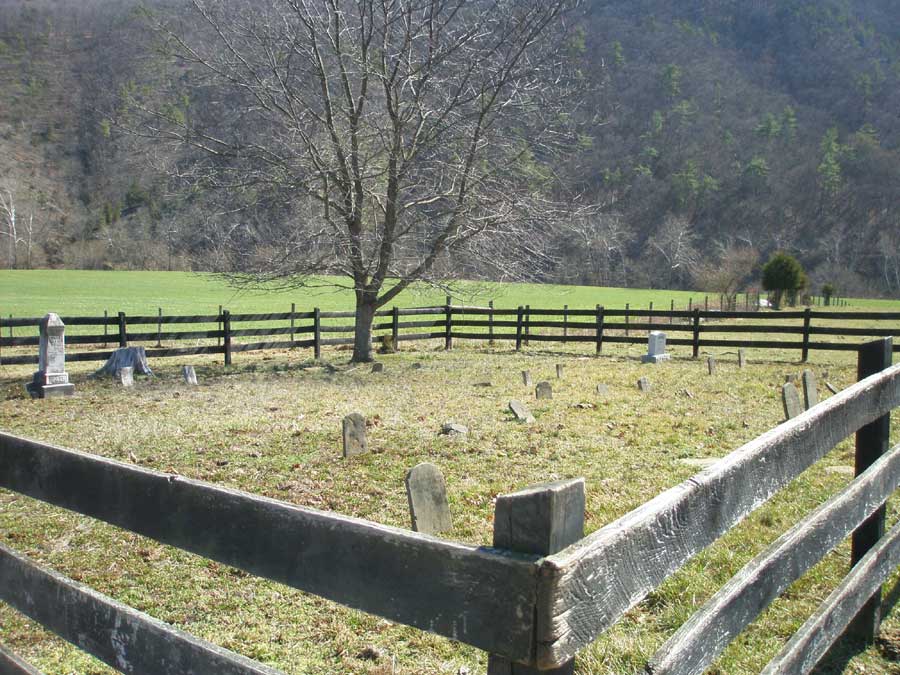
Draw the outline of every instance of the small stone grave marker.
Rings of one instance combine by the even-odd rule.
[[[716,359],[712,356],[708,356],[707,359],[708,374],[712,376],[715,372],[716,366]]]
[[[641,392],[647,392],[651,390],[652,386],[649,380],[645,377],[641,377],[637,382],[637,386]]]
[[[446,483],[442,473],[438,467],[430,463],[422,463],[410,469],[405,478],[412,527],[413,531],[429,534],[437,534],[451,529],[452,523],[447,496]]]
[[[468,434],[468,428],[464,425],[454,422],[447,422],[442,425],[441,434],[444,435],[464,435]]]
[[[817,384],[815,374],[810,370],[808,369],[803,371],[802,378],[804,397],[804,403],[807,410],[818,404],[818,397]]]
[[[671,358],[670,354],[666,353],[666,334],[661,331],[651,331],[648,336],[648,352],[640,358],[642,363],[657,363]]]
[[[825,385],[832,394],[836,394],[838,393],[838,389],[832,384],[826,380]]]
[[[523,385],[529,388],[533,386],[533,382],[532,377],[530,371],[522,371],[522,375]]]
[[[799,393],[795,385],[790,382],[786,382],[782,387],[782,393],[783,405],[786,418],[789,420],[799,415],[803,412],[803,408],[800,399]]]
[[[744,368],[746,364],[746,350],[743,348],[738,348],[738,362],[739,368]]]
[[[542,381],[537,383],[535,393],[537,400],[548,400],[552,399],[552,388],[550,383],[546,381]]]
[[[40,322],[39,359],[39,365],[30,382],[26,384],[26,389],[33,398],[46,398],[62,396],[71,396],[74,392],[74,385],[70,384],[68,375],[65,371],[65,325],[56,313],[48,313]]]
[[[596,385],[596,393],[599,395],[607,395],[609,392],[609,387],[605,384],[601,383]]]
[[[520,402],[516,400],[511,400],[508,405],[509,409],[513,414],[517,421],[526,423],[527,424],[535,423],[535,418],[527,408]]]
[[[562,364],[556,364],[556,375],[557,379],[561,379],[563,377],[564,369]]]
[[[366,433],[366,421],[364,416],[357,411],[346,416],[342,421],[343,449],[343,455],[345,458],[367,453],[368,451]]]
[[[479,381],[481,382],[477,382],[472,386],[479,388],[489,388],[493,387],[493,383],[490,381]]]
[[[182,373],[184,381],[187,385],[196,386],[198,385],[197,377],[193,366],[189,365],[182,366]]]
[[[376,362],[372,364],[372,366],[371,373],[380,373],[384,372],[384,364],[379,362]]]
[[[133,372],[133,367],[124,367],[116,370],[115,377],[116,381],[123,387],[131,387],[134,385]]]
[[[423,367],[422,363],[418,362],[414,362],[412,365],[412,369],[419,370],[417,369],[422,369]]]

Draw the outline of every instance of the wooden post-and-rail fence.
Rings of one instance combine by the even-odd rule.
[[[891,366],[892,342],[888,337],[860,348],[859,382],[733,451],[709,468],[584,537],[585,481],[577,479],[536,486],[496,500],[493,547],[475,547],[343,515],[317,511],[0,432],[0,487],[88,516],[243,570],[400,623],[447,636],[490,653],[489,674],[571,673],[577,654],[699,552],[709,546],[850,435],[857,433],[856,478],[750,561],[665,643],[646,666],[653,675],[702,673],[740,632],[792,583],[850,535],[853,539],[853,566],[848,575],[762,672],[767,673],[808,673],[836,639],[847,631],[872,639],[877,631],[880,586],[900,563],[900,524],[884,535],[884,504],[900,484],[900,446],[888,451],[889,413],[900,404],[900,366]],[[187,634],[87,588],[0,544],[0,599],[121,672],[271,674],[276,671]],[[0,657],[8,672],[35,672],[5,650]]]
[[[594,343],[599,353],[603,344],[646,344],[646,332],[664,327],[668,346],[690,346],[693,357],[698,357],[701,349],[715,347],[796,350],[804,362],[814,350],[857,351],[861,342],[827,341],[830,336],[857,338],[900,337],[900,313],[882,312],[791,311],[777,312],[703,310],[697,305],[688,310],[636,309],[627,304],[625,310],[597,306],[592,309],[539,309],[526,305],[513,309],[453,305],[450,297],[444,306],[382,309],[376,312],[372,333],[374,341],[390,337],[395,350],[402,341],[443,339],[445,349],[452,349],[455,341],[485,341],[490,344],[513,343],[518,351],[535,342]],[[293,304],[289,313],[232,313],[225,308],[215,315],[165,316],[161,313],[145,316],[126,316],[125,312],[103,317],[61,317],[67,326],[66,343],[77,348],[66,353],[68,361],[106,360],[111,354],[109,328],[115,329],[119,347],[145,342],[148,357],[161,358],[200,354],[222,354],[226,365],[231,364],[233,353],[280,348],[312,348],[316,359],[321,357],[322,346],[353,345],[354,311],[297,311]],[[0,337],[0,365],[38,363],[37,351],[27,354],[9,348],[38,347],[40,318],[3,318],[0,328],[7,327],[11,335]],[[103,331],[84,334],[84,327],[102,327]],[[81,347],[92,345],[105,349],[82,351]],[[174,346],[170,343],[194,343],[190,346]],[[858,322],[870,322],[872,326],[860,327]],[[141,330],[149,323],[156,330]],[[30,335],[21,335],[23,328],[30,329]],[[854,326],[839,325],[853,320]]]

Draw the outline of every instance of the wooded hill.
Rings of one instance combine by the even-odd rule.
[[[703,1],[618,0],[586,2],[568,18],[563,46],[579,93],[569,111],[579,130],[576,141],[562,157],[541,154],[537,137],[532,152],[521,153],[521,172],[552,197],[598,206],[550,232],[546,255],[523,271],[538,280],[621,286],[719,288],[722,267],[734,270],[742,285],[756,286],[760,259],[781,248],[796,255],[806,267],[813,290],[830,281],[843,294],[900,294],[900,25],[893,0]],[[5,0],[0,3],[0,196],[16,205],[16,246],[0,211],[0,262],[3,266],[228,270],[236,264],[209,223],[225,210],[222,199],[186,181],[178,168],[191,164],[190,151],[131,134],[107,120],[134,91],[169,106],[180,115],[202,114],[204,89],[170,62],[142,12],[129,3],[100,0],[79,3]],[[264,219],[277,249],[279,227],[290,227],[306,207],[260,192],[254,218]],[[446,275],[493,276],[497,271],[461,256],[443,263]],[[192,16],[173,0],[168,10]]]

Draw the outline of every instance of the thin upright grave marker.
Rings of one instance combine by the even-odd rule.
[[[744,368],[746,364],[746,350],[743,348],[738,348],[738,362],[739,368]]]
[[[716,364],[716,359],[711,355],[707,357],[707,362],[708,374],[711,375],[715,374]]]
[[[368,451],[366,433],[366,424],[365,417],[357,411],[344,417],[342,424],[343,446],[343,455],[345,458],[367,453]]]
[[[782,387],[782,397],[784,410],[786,419],[789,420],[799,415],[803,412],[803,408],[798,390],[793,383],[787,381]]]
[[[562,379],[564,371],[564,369],[562,364],[556,364],[556,375],[557,379]]]
[[[648,352],[640,358],[642,363],[657,363],[671,358],[670,354],[666,353],[666,334],[661,331],[651,331],[648,336]]]
[[[812,370],[807,369],[803,371],[802,379],[804,394],[804,399],[805,407],[807,410],[818,404],[818,395],[816,377]]]
[[[641,377],[637,382],[637,386],[641,392],[647,392],[651,390],[652,386],[649,380],[645,377]]]
[[[522,371],[522,378],[524,386],[529,387],[529,388],[533,386],[533,382],[532,377],[530,371]]]
[[[130,387],[134,386],[134,382],[133,373],[134,371],[133,367],[123,367],[116,370],[115,377],[116,381],[123,387]]]
[[[450,530],[452,526],[450,511],[447,496],[446,484],[443,474],[436,465],[429,463],[421,463],[407,472],[405,480],[411,519],[411,524],[413,531],[429,534],[437,534]]]
[[[41,320],[40,327],[39,358],[39,366],[30,383],[26,384],[26,389],[33,398],[48,398],[62,396],[71,396],[74,392],[74,385],[70,384],[68,375],[65,371],[65,325],[57,314],[49,313]]]
[[[185,384],[192,386],[197,386],[198,382],[196,374],[193,365],[186,365],[182,367],[182,373]]]

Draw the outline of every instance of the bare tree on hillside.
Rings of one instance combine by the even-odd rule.
[[[371,328],[374,312],[416,280],[430,280],[454,251],[483,252],[479,265],[494,265],[507,274],[512,261],[545,268],[552,257],[542,237],[559,217],[559,209],[546,198],[556,181],[545,160],[560,144],[560,94],[565,84],[562,18],[576,0],[194,0],[190,3],[200,22],[187,28],[183,18],[156,21],[179,71],[165,107],[137,87],[130,92],[129,109],[142,115],[148,135],[203,151],[176,165],[176,174],[194,188],[224,188],[217,237],[227,237],[237,252],[236,264],[253,282],[278,280],[296,287],[313,273],[335,272],[348,279],[356,298],[355,362],[371,360]],[[475,241],[492,242],[487,249],[474,246]]]
[[[0,191],[0,232],[7,240],[7,264],[10,269],[16,269],[18,262],[18,247],[22,240],[18,230],[16,201],[10,186],[4,186]]]

